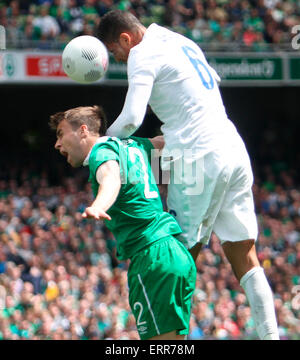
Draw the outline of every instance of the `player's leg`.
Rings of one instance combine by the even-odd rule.
[[[226,194],[224,201],[215,222],[213,229],[221,241],[225,254],[231,265],[234,273],[244,290],[250,305],[251,313],[256,325],[256,329],[260,339],[279,339],[277,324],[274,306],[273,295],[263,270],[260,266],[255,247],[255,240],[257,237],[257,224],[252,193],[251,189],[252,183],[252,174],[250,163],[246,161],[244,165],[236,168],[232,175],[230,182],[230,187]]]
[[[233,271],[245,292],[250,305],[252,315],[254,319],[259,337],[264,340],[279,340],[279,336],[278,332],[272,292],[263,270],[259,263],[256,253],[254,240],[243,240],[245,241],[233,242],[226,241],[223,245],[224,253],[231,264]]]
[[[226,256],[232,267],[232,269],[238,281],[240,281],[243,275],[244,275],[255,266],[260,266],[260,264],[256,254],[255,241],[253,238],[248,240],[233,242],[227,241],[222,244],[223,249]]]

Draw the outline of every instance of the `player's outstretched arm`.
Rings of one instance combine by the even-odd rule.
[[[106,162],[99,167],[97,171],[96,176],[99,186],[98,193],[94,201],[91,206],[87,207],[82,215],[83,218],[92,218],[98,220],[102,219],[111,220],[111,218],[106,212],[113,204],[117,198],[120,190],[121,186],[120,170],[118,162],[114,160],[111,160]]]

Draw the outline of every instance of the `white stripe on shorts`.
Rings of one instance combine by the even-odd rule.
[[[138,274],[138,278],[141,285],[143,289],[144,294],[147,302],[148,308],[151,314],[156,330],[158,334],[159,336],[160,334],[160,332],[157,325],[154,314],[153,313],[149,299],[147,295],[146,290],[142,281],[140,274]]]

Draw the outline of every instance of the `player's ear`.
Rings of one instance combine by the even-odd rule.
[[[83,124],[79,127],[79,134],[83,137],[85,137],[88,133],[88,129],[87,125]]]
[[[119,40],[120,44],[122,47],[127,49],[131,47],[132,41],[132,37],[129,33],[125,32],[124,32],[120,34]]]

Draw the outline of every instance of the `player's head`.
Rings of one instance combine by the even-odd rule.
[[[142,39],[146,29],[141,23],[134,15],[129,12],[125,12],[120,10],[112,10],[104,15],[101,19],[98,29],[97,35],[100,40],[105,44],[108,49],[113,55],[117,61],[126,62],[128,58],[129,54],[131,48],[138,44]]]
[[[81,166],[89,151],[97,138],[105,134],[106,130],[106,118],[103,109],[98,106],[88,106],[86,107],[79,107],[68,110],[64,112],[59,112],[51,116],[49,124],[52,129],[56,130],[57,140],[55,144],[55,148],[60,151],[61,154],[67,157],[67,161],[74,167]]]

